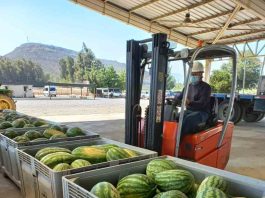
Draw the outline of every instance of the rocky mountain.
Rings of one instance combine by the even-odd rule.
[[[69,56],[73,57],[77,56],[78,51],[77,53],[76,51],[60,47],[38,43],[25,43],[16,48],[11,52],[4,56],[8,58],[14,60],[23,58],[27,60],[31,60],[34,62],[38,63],[42,68],[44,72],[52,75],[53,76],[59,76],[60,72],[59,60],[64,57]],[[125,67],[125,63],[121,63],[117,61],[113,60],[100,59],[103,64],[107,66],[112,65],[113,65],[116,71],[121,71],[126,69]]]

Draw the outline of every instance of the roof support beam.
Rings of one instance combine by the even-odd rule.
[[[260,21],[260,19],[259,18],[255,18],[253,19],[247,20],[235,23],[229,25],[228,28],[236,27],[237,26],[244,25],[254,22]],[[202,34],[211,32],[219,30],[221,28],[210,28],[207,30],[199,31],[194,33],[188,34],[188,36],[192,36]]]
[[[129,10],[129,12],[133,12],[139,9],[147,6],[156,2],[161,1],[159,0],[151,0],[147,2],[134,7],[133,8]]]
[[[253,32],[253,30],[249,32],[245,33],[239,34],[228,36],[222,37],[224,38],[219,39],[219,41],[233,38],[233,39],[236,38],[240,37],[239,38],[243,36],[250,36],[255,35],[261,33],[265,33],[265,29],[261,29],[259,30],[254,30]]]
[[[253,42],[258,40],[262,40],[265,39],[265,35],[263,35],[261,36],[254,37],[247,39],[242,39],[235,41],[220,42],[220,44],[226,44],[224,45],[234,44],[238,44],[248,42]]]
[[[163,18],[174,15],[178,13],[192,9],[203,5],[211,2],[215,0],[202,0],[202,1],[191,5],[177,10],[171,12],[160,16],[156,17],[150,20],[152,21],[156,21]]]
[[[223,12],[213,15],[203,18],[197,20],[193,20],[192,23],[193,24],[195,24],[211,20],[212,19],[214,19],[220,17],[225,16],[231,13],[233,10],[230,10]],[[173,26],[170,28],[176,28],[179,26],[175,25],[177,26]],[[243,10],[243,8],[239,9],[242,10]]]
[[[231,22],[239,11],[240,11],[241,7],[241,5],[237,5],[233,12],[232,13],[229,17],[227,21],[223,27],[219,32],[216,37],[212,43],[213,44],[215,44],[223,35],[223,34],[228,27]]]
[[[239,5],[240,5],[246,9],[248,9],[250,11],[256,16],[262,19],[263,20],[265,20],[265,11],[264,13],[265,8],[265,4],[264,0],[232,0]]]
[[[132,13],[125,9],[121,7],[110,2],[104,2],[101,0],[72,0],[72,2],[76,3],[91,9],[100,13],[104,15],[108,16],[125,23],[128,24],[132,25],[145,31],[153,33],[163,33],[168,34],[169,39],[176,42],[189,47],[193,48],[197,46],[197,40],[193,38],[188,37],[184,34],[174,30],[169,30],[171,29],[167,27],[151,21],[141,16],[134,13]]]

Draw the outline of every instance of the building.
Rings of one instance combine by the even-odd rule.
[[[4,89],[8,89],[12,91],[12,93],[13,97],[18,98],[30,98],[34,97],[33,90],[33,85],[15,85],[10,84],[6,85],[1,85],[1,88]]]

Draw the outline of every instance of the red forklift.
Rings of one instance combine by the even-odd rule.
[[[209,45],[192,49],[186,48],[180,51],[175,51],[171,49],[166,34],[159,33],[154,35],[149,39],[139,41],[131,40],[127,41],[127,50],[126,73],[127,78],[126,95],[125,143],[141,147],[158,152],[161,155],[168,155],[178,157],[206,165],[222,169],[226,168],[229,158],[234,125],[230,120],[235,95],[237,78],[236,73],[236,53],[233,48],[223,45]],[[194,61],[210,59],[217,58],[231,58],[233,65],[231,73],[232,77],[231,90],[229,104],[225,120],[217,120],[218,102],[217,98],[212,97],[210,101],[211,108],[211,112],[208,119],[205,123],[200,123],[192,134],[181,138],[182,125],[191,73]],[[181,104],[177,104],[174,100],[165,98],[168,63],[173,61],[179,61],[183,62],[184,80],[183,98]],[[140,99],[144,76],[147,65],[151,76],[150,89],[149,105],[146,109],[144,119],[142,116],[142,109],[140,103]]]

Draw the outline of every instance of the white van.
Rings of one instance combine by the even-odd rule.
[[[48,85],[44,87],[43,91],[43,95],[49,97],[56,97],[57,93],[56,90],[56,86],[48,86]]]

